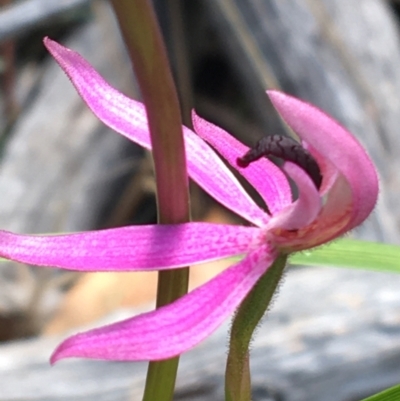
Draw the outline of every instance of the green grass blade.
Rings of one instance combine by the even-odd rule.
[[[399,401],[400,399],[400,385],[395,385],[397,386],[392,387],[372,396],[364,399],[360,401]]]
[[[314,249],[301,252],[291,255],[289,260],[292,265],[311,265],[330,266],[361,269],[396,273],[400,273],[400,247],[395,245],[362,241],[351,239],[340,239],[328,244]]]

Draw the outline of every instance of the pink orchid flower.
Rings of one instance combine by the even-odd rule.
[[[83,271],[130,271],[171,269],[243,254],[243,259],[214,278],[173,303],[154,311],[70,337],[59,346],[51,358],[52,362],[67,357],[81,357],[116,360],[159,360],[175,356],[193,347],[212,333],[226,318],[232,314],[260,278],[280,255],[313,247],[331,240],[360,224],[367,218],[376,203],[378,191],[377,175],[372,162],[356,139],[335,121],[313,106],[278,91],[267,91],[271,101],[283,119],[302,140],[302,146],[318,165],[322,180],[317,186],[309,172],[294,161],[285,161],[282,170],[265,157],[244,167],[240,167],[250,149],[220,128],[193,114],[194,132],[183,126],[189,174],[205,191],[222,204],[248,221],[250,226],[193,222],[184,224],[135,226],[65,235],[43,236],[24,236],[4,231],[0,232],[0,256],[30,264]],[[69,77],[84,101],[101,121],[124,136],[146,148],[151,146],[144,105],[128,98],[108,85],[96,71],[78,54],[46,38],[45,45]],[[268,212],[255,204],[217,154],[214,149],[244,177],[258,192],[267,206]],[[293,199],[288,177],[297,185],[298,199]]]

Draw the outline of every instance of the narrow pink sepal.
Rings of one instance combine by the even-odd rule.
[[[106,125],[141,146],[150,149],[151,145],[146,112],[143,104],[127,97],[109,85],[94,69],[86,60],[77,53],[45,37],[44,42],[46,47],[70,79],[83,100],[96,116]],[[201,138],[188,128],[183,127],[187,160],[188,174],[195,181],[211,196],[229,209],[251,222],[260,225],[265,216],[262,210],[258,208],[223,162],[208,144],[204,142]]]
[[[260,159],[257,163],[253,163],[243,169],[237,165],[237,159],[246,153],[250,149],[221,128],[205,120],[199,116],[193,110],[192,115],[193,125],[196,133],[211,145],[253,186],[265,201],[272,215],[278,212],[286,206],[290,204],[292,200],[291,190],[287,179],[279,167],[266,158]]]
[[[65,269],[81,271],[130,271],[170,269],[223,258],[244,253],[257,242],[260,235],[260,229],[253,227],[193,222],[184,224],[166,225],[133,226],[97,231],[92,231],[66,235],[34,236],[20,235],[0,230],[0,257],[10,259],[24,263],[43,266],[53,266]]]
[[[256,250],[248,254],[246,258],[234,266],[226,270],[204,285],[198,288],[171,304],[150,312],[113,324],[72,336],[59,345],[51,358],[51,364],[66,357],[80,357],[96,359],[132,361],[151,360],[160,360],[176,356],[190,349],[214,332],[225,319],[232,314],[258,280],[273,262],[277,255],[265,244]]]
[[[352,192],[353,202],[353,207],[350,212],[352,217],[347,228],[351,229],[366,219],[376,204],[378,193],[378,183],[377,174],[372,162],[358,141],[345,129],[325,113],[314,106],[278,91],[272,90],[268,94],[274,106],[285,121],[298,135],[332,163],[343,175],[349,183]]]
[[[266,229],[280,228],[288,230],[295,230],[300,229],[312,223],[317,217],[321,209],[322,204],[320,195],[314,183],[308,174],[299,166],[291,162],[285,162],[284,169],[296,184],[298,191],[298,199],[278,213],[273,216]]]

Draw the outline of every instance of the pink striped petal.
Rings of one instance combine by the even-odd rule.
[[[348,230],[359,224],[366,219],[377,202],[378,188],[378,183],[376,171],[370,159],[358,141],[345,129],[322,111],[311,105],[300,100],[277,91],[268,91],[269,96],[276,109],[291,128],[304,140],[319,152],[322,156],[326,158],[339,170],[349,183],[352,192],[353,208],[350,212],[352,216],[348,226]]]
[[[110,86],[93,68],[90,64],[77,53],[62,46],[46,37],[44,44],[71,80],[76,89],[82,98],[95,115],[106,125],[136,143],[150,150],[151,145],[145,108],[143,104],[127,97]],[[209,145],[208,145],[192,131],[183,126],[188,163],[188,172],[191,178],[199,184],[210,195],[226,207],[254,224],[261,224],[264,217],[263,211],[257,207],[233,175]]]
[[[82,271],[132,271],[170,269],[223,258],[246,253],[258,240],[260,233],[259,228],[230,225],[203,223],[185,223],[187,224],[166,225],[134,226],[64,235],[44,236],[28,236],[15,234],[0,230],[0,257],[10,259],[24,263],[43,266],[53,266],[66,269]]]
[[[51,364],[66,357],[81,357],[97,359],[138,361],[143,360],[159,360],[169,358],[180,354],[192,348],[214,332],[223,321],[233,313],[258,280],[273,262],[277,255],[265,244],[256,250],[250,253],[243,261],[221,273],[217,277],[171,304],[154,311],[70,337],[57,348],[51,359]]]
[[[237,165],[237,158],[242,156],[250,149],[221,128],[203,119],[193,111],[192,116],[193,125],[196,133],[215,148],[234,168],[238,170],[257,191],[266,203],[272,215],[278,212],[293,201],[290,187],[287,179],[279,167],[265,157],[243,169]]]
[[[284,169],[295,182],[298,189],[299,195],[298,199],[280,212],[273,216],[268,225],[267,229],[281,228],[287,230],[298,230],[312,223],[317,217],[321,209],[321,199],[318,191],[309,175],[299,166],[291,162],[285,162]]]

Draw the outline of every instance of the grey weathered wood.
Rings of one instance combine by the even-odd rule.
[[[400,290],[400,277],[386,274],[323,268],[290,269],[268,316],[259,328],[252,344],[251,358],[254,392],[254,401],[270,400],[279,401],[330,401],[359,400],[363,397],[400,381]],[[140,401],[147,363],[114,363],[99,361],[72,360],[59,362],[53,368],[48,365],[48,358],[60,338],[44,338],[35,340],[24,341],[0,345],[0,397],[1,401],[34,400],[131,401]],[[176,400],[194,401],[223,400],[223,377],[226,354],[226,336],[228,325],[226,324],[209,339],[182,357],[178,382]],[[109,319],[120,319],[136,312],[131,311],[121,311]],[[265,396],[269,392],[271,399]]]
[[[214,20],[224,46],[242,77],[253,109],[257,110],[268,132],[268,104],[263,90],[270,87],[280,88],[311,102],[322,108],[338,119],[356,135],[366,147],[378,167],[381,179],[381,195],[375,214],[356,232],[360,237],[376,240],[399,243],[400,237],[400,209],[398,205],[400,149],[399,129],[400,125],[400,45],[398,28],[391,11],[385,2],[377,0],[251,0],[244,2],[240,0],[211,0],[205,3],[209,6],[209,14]]]
[[[45,24],[67,22],[65,16],[83,6],[89,4],[91,0],[25,0],[23,1],[15,2],[8,6],[0,8],[0,41],[16,37],[22,34],[26,35],[29,31]]]
[[[9,134],[9,138],[4,146],[0,163],[0,190],[1,194],[0,225],[2,229],[25,233],[41,233],[79,231],[97,227],[100,223],[105,208],[111,200],[116,185],[122,185],[131,176],[139,162],[133,157],[137,148],[132,143],[105,127],[88,109],[56,62],[50,56],[43,67],[33,73],[36,81],[32,83],[28,99],[23,106],[24,110]],[[113,15],[105,2],[96,2],[95,19],[84,27],[77,30],[64,44],[83,54],[112,84],[130,95],[136,95],[131,68],[118,32]],[[4,313],[33,313],[30,309],[33,295],[37,296],[36,289],[41,288],[48,293],[38,304],[38,314],[46,314],[56,307],[59,289],[48,286],[48,278],[37,276],[17,274],[14,264],[2,263],[0,267],[0,310]]]

